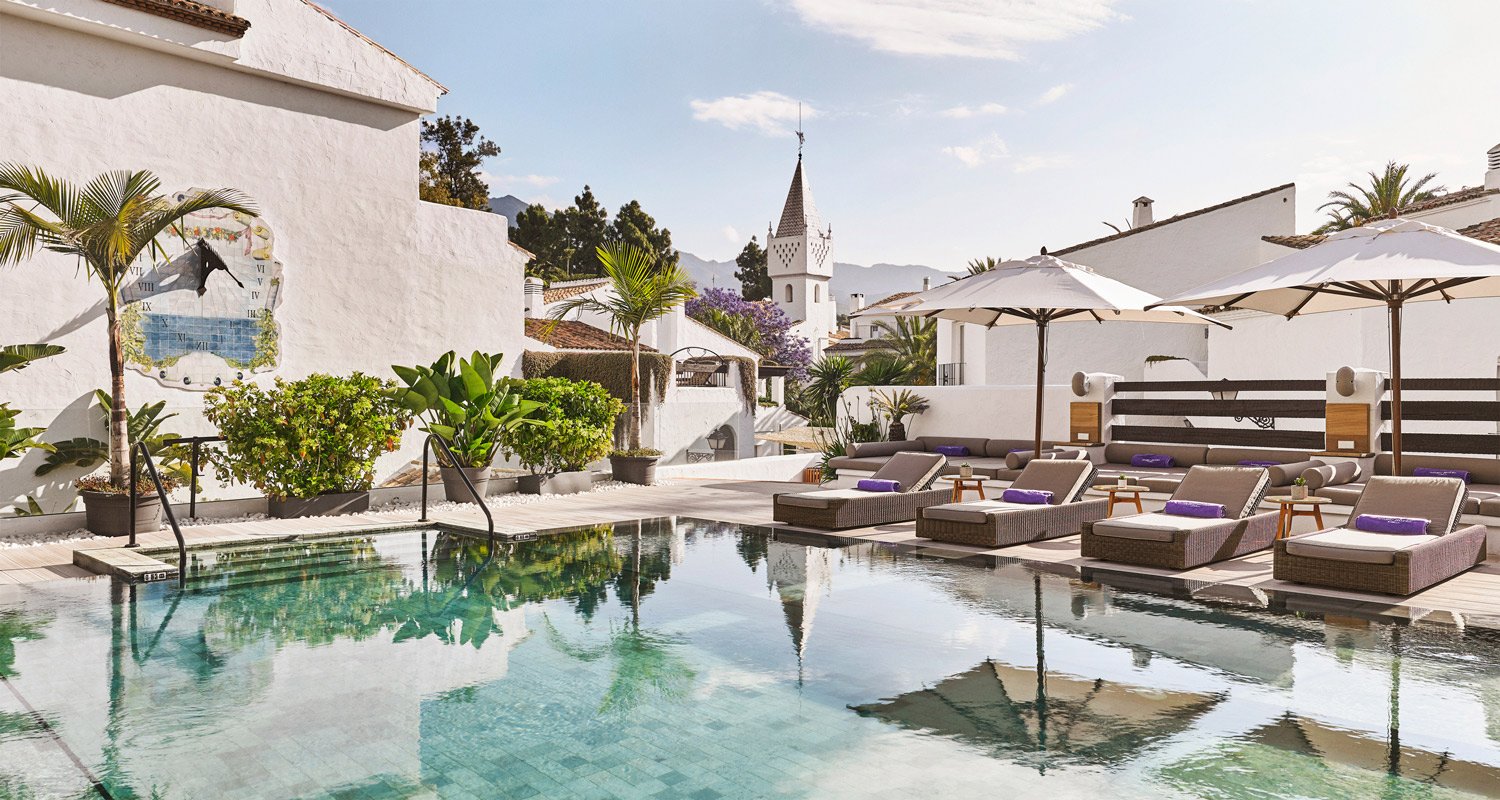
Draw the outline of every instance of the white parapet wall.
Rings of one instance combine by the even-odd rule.
[[[736,460],[685,464],[664,465],[657,468],[658,481],[715,479],[734,480],[799,481],[804,468],[815,466],[822,456],[818,454],[805,453],[792,455],[749,458]]]
[[[840,413],[841,419],[847,411],[856,421],[871,421],[875,415],[868,404],[874,393],[907,389],[929,400],[929,411],[906,420],[907,437],[926,435],[1024,439],[1032,436],[1034,431],[1036,389],[1034,385],[961,386],[852,387],[843,392]],[[1044,439],[1060,441],[1067,439],[1069,403],[1073,398],[1069,384],[1045,386]],[[1071,373],[1063,375],[1057,377],[1071,378]]]

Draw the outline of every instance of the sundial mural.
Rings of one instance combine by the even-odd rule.
[[[282,289],[282,265],[274,259],[272,230],[261,218],[224,210],[211,210],[188,215],[160,238],[168,257],[152,266],[136,266],[124,290],[122,320],[126,363],[166,385],[202,391],[275,368],[280,358],[280,331],[274,315]]]

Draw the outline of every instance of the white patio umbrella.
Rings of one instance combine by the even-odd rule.
[[[1388,310],[1391,368],[1391,399],[1393,472],[1400,475],[1401,447],[1401,311],[1406,302],[1500,296],[1500,246],[1466,237],[1448,229],[1398,217],[1331,234],[1320,243],[1185,292],[1163,302],[1183,305],[1233,307],[1262,311],[1290,318],[1304,314],[1385,306]]]
[[[1037,331],[1036,413],[1034,443],[1035,453],[1041,453],[1048,329],[1054,321],[1117,321],[1216,324],[1229,327],[1185,308],[1170,307],[1146,308],[1161,301],[1157,296],[1094,272],[1089,268],[1048,255],[1044,253],[1022,261],[1005,261],[991,270],[954,281],[905,298],[906,305],[895,309],[883,309],[880,313],[944,319],[987,326],[1033,324]]]

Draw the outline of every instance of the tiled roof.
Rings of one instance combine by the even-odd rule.
[[[1051,251],[1051,255],[1060,256],[1107,242],[1121,239],[1188,219],[1224,209],[1234,205],[1267,196],[1294,187],[1295,183],[1287,183],[1210,206],[1185,213],[1146,225],[1070,246],[1057,251]]]
[[[1459,234],[1490,243],[1500,245],[1500,217],[1456,230]],[[1287,236],[1263,236],[1262,240],[1296,249],[1305,249],[1323,241],[1327,237],[1319,234],[1304,234]]]
[[[597,327],[575,320],[554,321],[549,319],[527,318],[525,322],[525,332],[527,337],[563,350],[591,350],[614,351],[628,350],[631,346],[629,340]],[[653,348],[642,344],[642,352],[655,352]]]
[[[356,37],[376,48],[405,66],[432,84],[445,96],[448,92],[448,88],[424,72],[358,30],[328,10],[312,0],[303,0],[303,2]]]
[[[1500,194],[1500,189],[1487,189],[1481,185],[1474,187],[1466,187],[1408,206],[1401,210],[1401,214],[1411,214],[1424,212],[1450,205],[1476,200],[1491,195]]]
[[[229,35],[237,38],[243,36],[250,26],[250,21],[206,4],[189,0],[104,0],[110,3],[208,30]]]
[[[882,306],[919,293],[915,291],[906,291],[893,294],[874,303],[869,307],[875,307]]]
[[[607,278],[589,281],[583,281],[544,290],[543,295],[543,302],[549,304],[581,295],[607,283]]]
[[[802,162],[800,154],[780,220],[775,233],[776,237],[800,235],[808,230],[822,230],[822,223],[811,194],[810,187],[804,179]]]
[[[895,346],[892,342],[880,338],[872,339],[844,340],[824,347],[824,353],[859,352],[881,349],[890,349]]]

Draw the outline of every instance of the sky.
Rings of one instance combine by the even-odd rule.
[[[676,0],[517,2],[513,0],[328,0],[333,12],[449,87],[438,112],[472,118],[504,151],[484,166],[494,195],[510,194],[554,207],[567,205],[586,183],[611,210],[635,198],[672,233],[675,246],[705,258],[728,260],[779,215],[796,160],[798,103],[806,136],[805,169],[840,262],[922,264],[955,271],[975,256],[1019,258],[1112,233],[1105,222],[1123,226],[1138,195],[1153,197],[1157,220],[1295,180],[1301,232],[1316,226],[1326,193],[1395,158],[1451,189],[1483,182],[1485,152],[1500,139],[1500,74],[1493,57],[1500,2],[1485,0]]]

